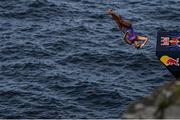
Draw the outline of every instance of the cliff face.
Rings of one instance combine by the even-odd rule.
[[[149,96],[144,98],[143,100],[133,103],[128,106],[127,111],[123,114],[122,118],[128,118],[126,119],[137,118],[137,119],[144,118],[156,118],[160,119],[163,118],[167,118],[171,119],[180,118],[180,81],[175,81],[168,83],[163,86],[158,90],[153,93],[153,94]]]

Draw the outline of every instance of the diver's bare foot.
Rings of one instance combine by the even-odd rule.
[[[110,14],[114,11],[112,9],[108,9],[107,12],[109,14]]]

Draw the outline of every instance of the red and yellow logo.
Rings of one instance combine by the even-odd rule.
[[[180,66],[179,59],[180,58],[175,59],[170,57],[166,55],[165,55],[161,57],[160,60],[164,65],[169,66],[175,65],[176,66]]]

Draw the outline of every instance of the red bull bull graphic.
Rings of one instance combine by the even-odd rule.
[[[168,37],[161,37],[161,46],[179,46],[180,48],[180,39],[176,37],[172,38]]]
[[[170,38],[168,37],[161,37],[161,46],[169,46],[170,44]]]
[[[180,58],[175,59],[170,57],[166,55],[165,55],[161,57],[160,60],[163,64],[167,66],[171,66],[175,65],[176,66],[180,66],[179,59]]]

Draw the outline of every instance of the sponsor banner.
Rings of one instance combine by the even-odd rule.
[[[158,58],[166,67],[175,77],[179,79],[180,77],[180,60],[179,62],[180,56],[180,32],[174,31],[166,32],[168,31],[159,31],[157,35],[157,39],[156,54]]]

